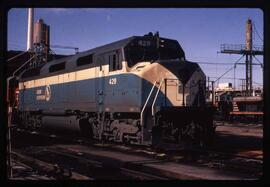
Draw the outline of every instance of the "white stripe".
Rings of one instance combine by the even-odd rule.
[[[60,74],[52,76],[42,78],[38,79],[31,80],[19,83],[19,90],[27,89],[32,88],[44,86],[49,85],[54,85],[63,83],[67,83],[72,82],[85,80],[89,79],[93,79],[97,77],[96,74],[96,68],[98,67],[93,67],[91,68],[85,69],[67,73]],[[118,75],[126,72],[122,69],[122,70],[111,72],[110,71],[108,75],[103,75],[103,77],[106,77],[114,75]]]

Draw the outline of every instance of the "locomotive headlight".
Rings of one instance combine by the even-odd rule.
[[[160,40],[160,44],[159,45],[160,47],[164,47],[164,43],[165,41],[164,40]]]

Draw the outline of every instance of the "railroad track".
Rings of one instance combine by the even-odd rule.
[[[248,156],[223,152],[212,150],[207,150],[203,151],[199,150],[193,150],[192,154],[201,154],[202,152],[207,155],[202,160],[199,164],[206,165],[212,167],[216,166],[224,169],[228,169],[234,171],[242,172],[247,173],[258,173],[258,174],[262,172],[263,159],[261,158],[248,157]]]
[[[124,151],[126,152],[150,156],[157,158],[157,157],[162,158],[162,157],[166,158],[168,152],[174,152],[180,154],[187,152],[197,154],[218,155],[221,157],[241,158],[246,159],[257,161],[261,161],[264,159],[262,158],[258,158],[244,155],[244,154],[235,153],[231,153],[230,154],[231,150],[223,150],[223,151],[212,149],[208,149],[204,150],[200,149],[188,149],[178,148],[159,150],[158,151],[149,147],[144,147],[136,145],[126,145],[115,143],[108,142],[90,141],[88,139],[81,137],[76,137],[73,139],[67,138],[66,136],[60,135],[56,135],[44,132],[31,131],[27,131],[20,129],[19,130],[20,132],[24,132],[29,133],[35,135],[39,135],[52,138],[56,141],[61,140],[61,142],[73,143],[78,144],[78,143],[83,145],[109,149],[114,150]]]
[[[181,163],[186,163],[188,157],[196,157],[194,163],[194,159],[188,162],[189,164],[194,165],[198,165],[206,167],[224,168],[235,171],[250,173],[260,174],[262,170],[262,159],[258,158],[250,157],[243,155],[231,154],[227,152],[222,152],[214,150],[197,150],[195,149],[186,151],[182,150],[166,151],[156,151],[150,148],[145,147],[133,146],[127,146],[111,143],[102,143],[90,141],[86,139],[79,137],[71,140],[66,137],[58,135],[50,136],[50,134],[43,133],[39,132],[32,133],[34,135],[41,135],[47,137],[49,137],[57,142],[60,138],[62,142],[66,141],[69,143],[78,144],[86,146],[109,150],[116,151],[124,152],[128,154],[139,155],[147,156],[147,157],[160,160],[171,161]],[[121,168],[116,171],[112,171],[119,173],[120,179],[124,173],[125,174],[132,178],[137,175],[141,177],[138,178],[147,179],[168,179],[165,177],[152,175],[152,174],[142,172],[137,170],[133,170],[129,168]],[[63,149],[61,152],[54,150],[50,150],[51,154],[56,154],[61,155],[64,157],[71,157],[87,164],[98,168],[102,167],[100,163],[95,163],[96,161],[91,160],[83,158],[81,155],[70,155],[70,153],[65,153]],[[30,133],[32,132],[22,130],[19,132]],[[196,161],[200,160],[200,162]],[[253,162],[253,164],[249,163]]]
[[[251,156],[248,156],[244,154],[240,153],[229,153],[233,151],[231,150],[223,150],[223,151],[216,149],[211,148],[209,149],[201,150],[203,149],[187,148],[183,148],[175,146],[175,147],[171,149],[167,149],[165,148],[169,146],[168,145],[164,145],[164,149],[162,151],[161,149],[157,150],[153,149],[149,147],[144,147],[136,145],[125,145],[116,143],[108,142],[101,142],[93,140],[90,141],[90,140],[79,136],[74,138],[75,139],[71,139],[63,135],[57,135],[44,132],[32,131],[28,131],[20,129],[19,128],[19,132],[23,132],[32,134],[33,135],[39,135],[52,138],[56,141],[61,140],[61,142],[80,144],[84,145],[110,149],[115,150],[124,151],[132,153],[139,154],[156,157],[163,157],[160,155],[166,156],[168,152],[182,153],[187,152],[201,154],[216,155],[220,155],[220,157],[231,157],[240,158],[258,161],[262,161],[264,159]]]
[[[81,154],[75,152],[65,151],[62,149],[58,151],[52,148],[45,148],[43,151],[39,150],[30,152],[27,150],[27,154],[17,150],[12,153],[13,158],[31,166],[36,170],[40,172],[56,179],[65,180],[101,180],[99,179],[120,180],[132,179],[141,180],[166,180],[169,178],[159,176],[152,173],[148,173],[138,169],[132,168],[113,166],[113,164],[104,163],[85,157]]]
[[[70,170],[85,176],[90,177],[95,180],[104,179],[114,180],[115,179],[132,179],[151,180],[156,179],[160,180],[171,179],[216,179],[216,176],[223,180],[226,179],[249,179],[251,176],[242,176],[242,178],[236,177],[240,173],[229,174],[230,176],[219,175],[217,170],[210,170],[205,167],[199,167],[195,164],[179,164],[175,163],[170,160],[160,160],[147,157],[133,155],[116,151],[103,150],[101,149],[79,145],[55,145],[51,146],[30,147],[27,149],[22,150],[21,154],[26,154],[44,162],[51,162],[64,169],[70,171]],[[227,171],[222,170],[222,174]]]
[[[32,169],[37,171],[41,174],[45,174],[51,178],[61,180],[65,179],[78,180],[93,180],[93,178],[82,175],[78,173],[62,167],[60,167],[54,163],[50,163],[28,156],[27,155],[12,151],[14,152],[11,153],[12,158],[21,162],[27,166],[31,166]]]

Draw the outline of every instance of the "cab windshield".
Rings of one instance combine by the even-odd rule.
[[[152,61],[160,60],[175,59],[179,59],[184,58],[184,53],[181,47],[177,41],[168,39],[160,38],[158,40],[155,38],[150,38],[146,39],[144,38],[140,39],[136,39],[126,46],[124,50],[125,52],[125,57],[129,67],[131,67],[138,63],[138,62],[147,61],[154,62]]]

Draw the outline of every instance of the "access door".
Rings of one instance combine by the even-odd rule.
[[[105,83],[106,78],[108,75],[108,63],[106,63],[106,60],[105,55],[98,55],[97,58],[97,64],[98,64],[96,68],[96,82],[97,88],[96,86],[97,99],[97,103],[99,113],[104,111],[104,101]]]

